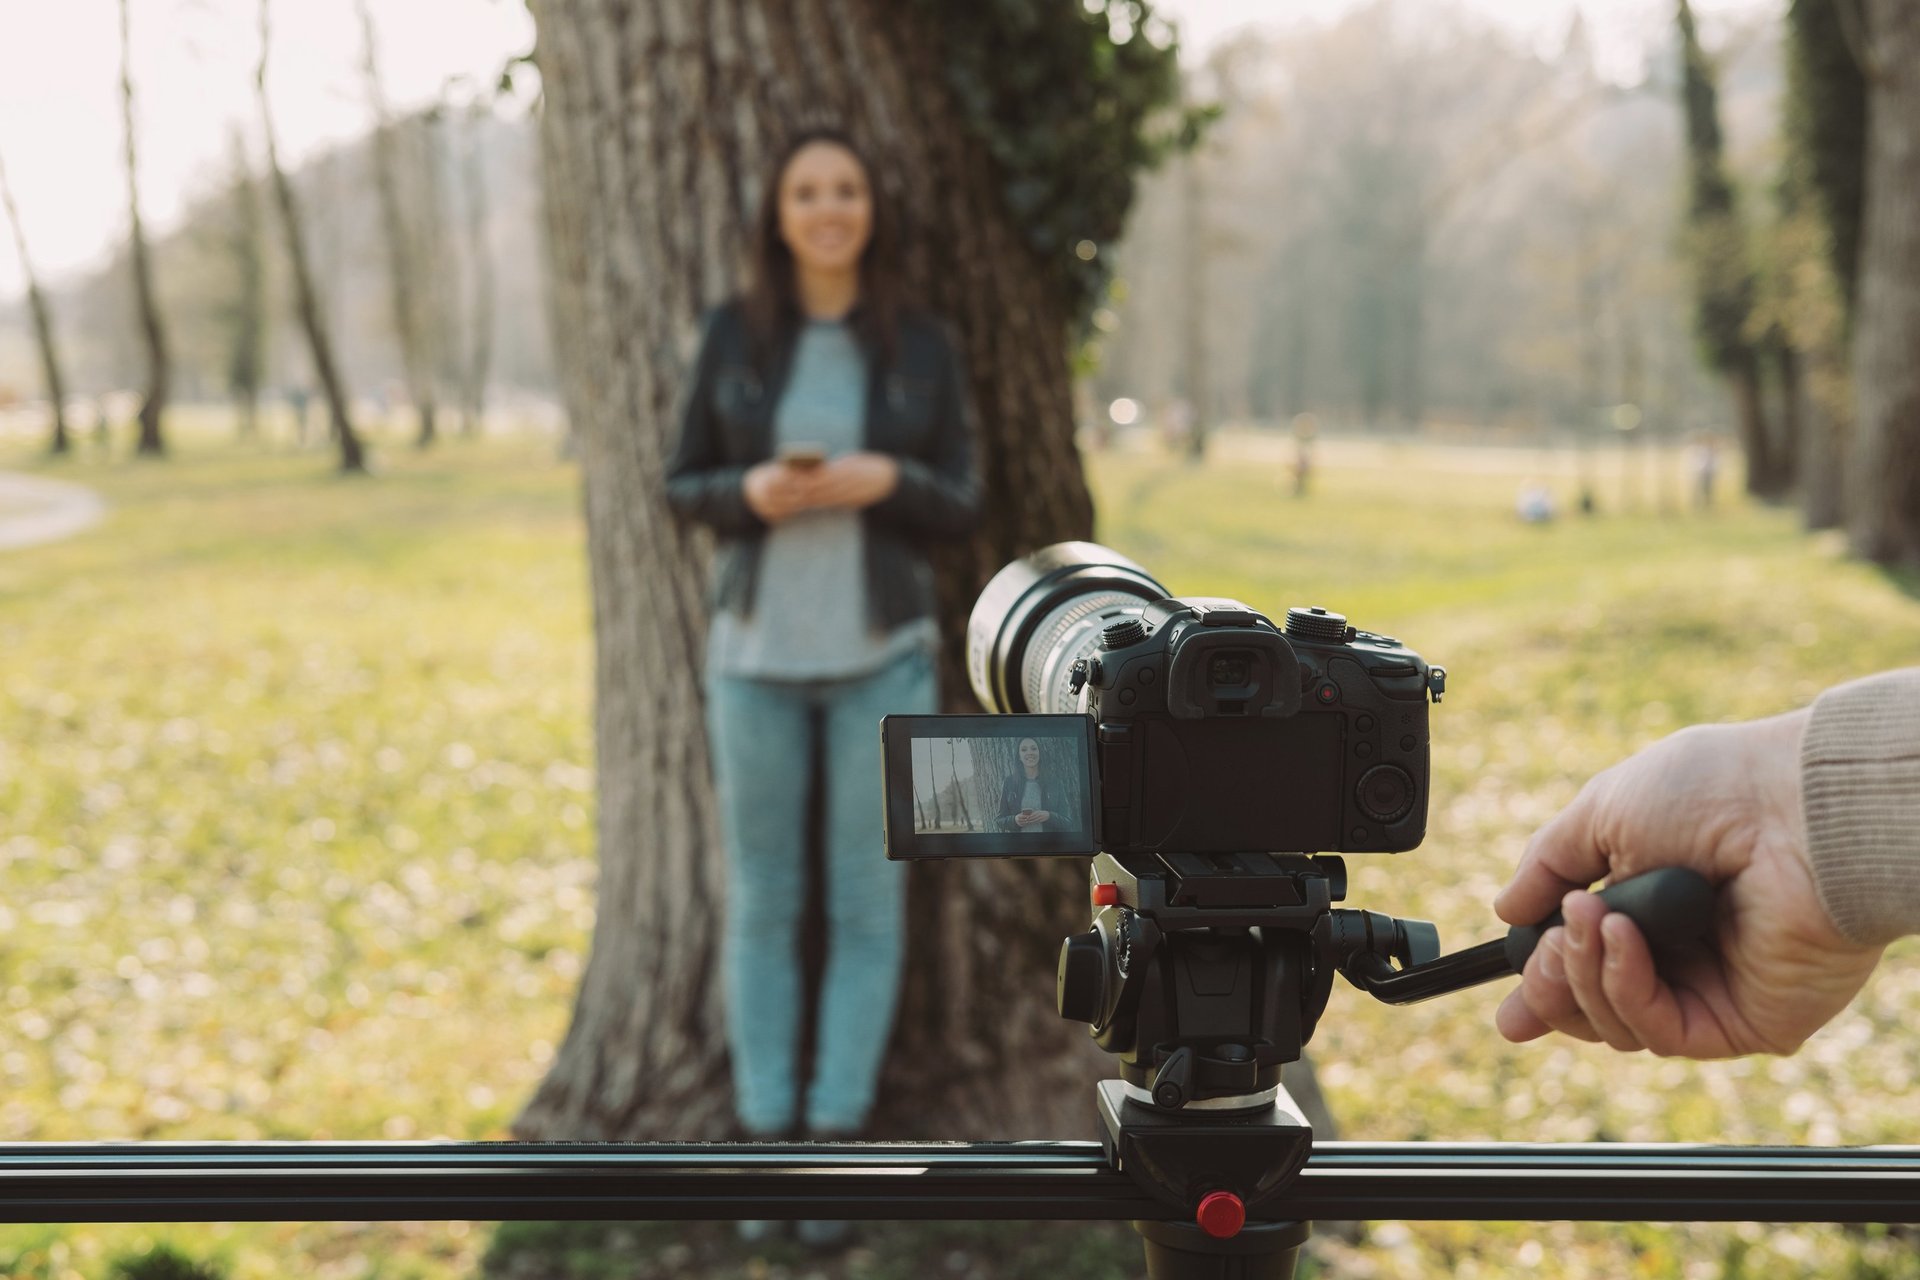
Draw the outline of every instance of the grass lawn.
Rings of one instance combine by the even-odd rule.
[[[547,440],[453,442],[423,457],[391,443],[374,480],[336,478],[323,456],[231,447],[206,431],[163,464],[40,461],[22,446],[0,446],[0,464],[94,485],[113,505],[107,521],[72,541],[0,555],[0,1139],[500,1137],[563,1034],[593,915],[589,614],[576,478]],[[1489,899],[1532,831],[1598,769],[1684,723],[1784,711],[1848,675],[1917,661],[1920,611],[1914,592],[1800,532],[1792,514],[1731,503],[1707,514],[1659,512],[1646,484],[1637,508],[1525,528],[1510,513],[1519,479],[1561,465],[1536,453],[1328,444],[1310,498],[1292,499],[1282,451],[1235,436],[1198,468],[1139,451],[1092,458],[1103,536],[1182,593],[1237,596],[1267,610],[1320,603],[1401,638],[1451,672],[1450,696],[1434,712],[1435,800],[1428,844],[1411,855],[1354,859],[1350,904],[1437,920],[1450,948],[1494,935]],[[1700,1065],[1627,1058],[1572,1043],[1509,1047],[1490,1030],[1498,988],[1395,1011],[1340,986],[1312,1048],[1350,1138],[1683,1140],[1826,1144],[1915,1140],[1920,948],[1904,943],[1853,1008],[1794,1058]],[[1364,1248],[1332,1251],[1340,1275],[1587,1275],[1920,1274],[1912,1255],[1868,1233],[1797,1229],[1378,1224]],[[777,1252],[759,1263],[728,1247],[720,1228],[511,1235],[487,1267],[501,1275],[770,1274],[1012,1276],[1019,1267],[1095,1277],[1135,1266],[1131,1241],[1081,1228],[1018,1228],[1031,1246],[1009,1252],[1006,1229],[900,1227],[834,1264]],[[488,1225],[0,1228],[0,1275],[106,1277],[111,1258],[166,1240],[243,1278],[471,1275],[490,1246]],[[1602,458],[1604,504],[1622,489]]]

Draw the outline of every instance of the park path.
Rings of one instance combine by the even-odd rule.
[[[0,552],[52,542],[78,533],[98,522],[108,509],[105,502],[95,491],[77,484],[8,472],[0,472]]]

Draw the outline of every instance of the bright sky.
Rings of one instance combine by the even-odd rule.
[[[98,264],[127,225],[118,86],[119,41],[116,0],[0,0],[0,152],[17,198],[30,252],[43,278],[54,279]],[[251,78],[257,52],[255,0],[130,0],[143,216],[156,230],[171,225],[192,193],[212,187],[227,166],[230,124],[240,121],[258,146]],[[284,158],[292,160],[365,130],[369,122],[361,72],[361,35],[350,0],[275,0],[270,90]],[[532,47],[532,23],[523,0],[371,0],[388,98],[400,107],[432,100],[452,76],[490,83],[507,59]],[[1671,20],[1672,0],[1457,0],[1546,52],[1557,48],[1576,8],[1583,12],[1604,74],[1623,80],[1637,78],[1639,51]],[[1157,10],[1180,25],[1187,54],[1196,57],[1239,27],[1329,21],[1359,0],[1158,0]],[[1702,15],[1781,9],[1785,0],[1694,0]],[[0,245],[0,298],[13,298],[24,283],[9,236]]]
[[[37,270],[45,279],[97,264],[128,226],[119,89],[119,41],[117,0],[0,0],[0,148]],[[256,0],[130,0],[133,73],[143,215],[151,228],[170,226],[191,194],[212,187],[228,167],[230,126],[238,121],[259,148],[252,78],[258,53]],[[293,162],[321,146],[363,132],[370,123],[362,70],[362,36],[355,5],[348,0],[274,0],[269,88],[283,160]],[[399,107],[431,101],[454,75],[492,82],[507,59],[532,48],[532,20],[522,0],[371,0],[387,98]],[[13,298],[24,286],[10,236],[0,233],[0,298]]]

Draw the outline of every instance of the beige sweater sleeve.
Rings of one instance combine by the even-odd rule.
[[[1801,764],[1810,858],[1820,899],[1840,932],[1854,942],[1878,945],[1920,931],[1920,667],[1870,677],[1830,689],[1815,701],[1804,739]]]

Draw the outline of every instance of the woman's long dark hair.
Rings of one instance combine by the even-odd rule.
[[[779,185],[792,159],[807,145],[824,142],[844,149],[857,160],[867,178],[872,214],[869,238],[859,261],[859,296],[849,320],[870,358],[891,363],[902,302],[902,274],[896,221],[866,154],[844,130],[831,127],[810,127],[792,136],[766,174],[749,250],[749,283],[743,298],[745,314],[760,363],[769,363],[774,353],[788,350],[803,320],[792,252],[779,233]]]

